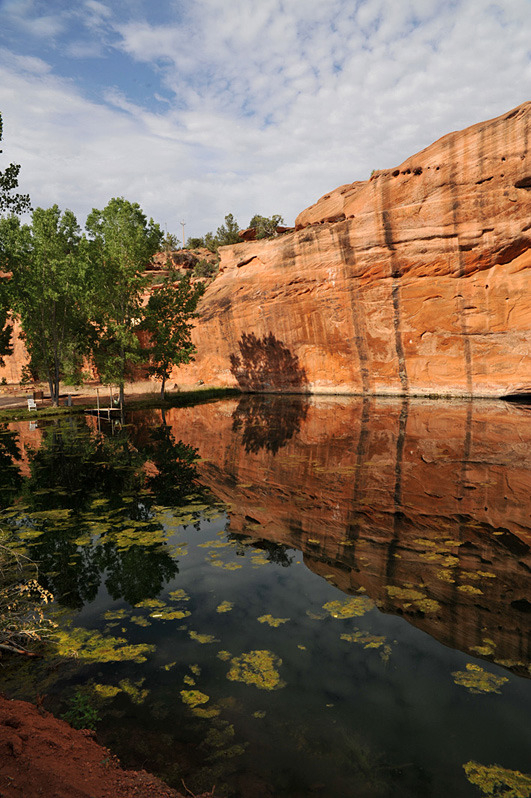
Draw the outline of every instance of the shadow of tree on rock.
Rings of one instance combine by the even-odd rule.
[[[306,416],[308,408],[306,397],[297,396],[281,396],[272,394],[264,396],[244,396],[240,401],[233,415],[232,429],[236,432],[242,430],[242,442],[247,452],[256,453],[262,449],[276,454],[299,430],[301,422]]]
[[[299,363],[299,358],[291,353],[289,349],[271,333],[259,339],[254,333],[243,333],[238,345],[241,354],[230,354],[231,371],[241,388],[250,391],[287,391],[300,392],[308,382],[305,370]]]

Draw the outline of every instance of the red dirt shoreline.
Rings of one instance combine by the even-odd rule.
[[[154,776],[144,771],[130,771],[122,769],[118,759],[107,749],[97,743],[92,732],[77,730],[35,705],[20,700],[10,700],[0,694],[0,798],[185,798],[181,794]]]

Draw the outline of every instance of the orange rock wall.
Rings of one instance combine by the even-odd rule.
[[[531,103],[526,103],[508,114],[444,137],[394,169],[375,172],[370,180],[340,187],[298,215],[296,232],[271,239],[222,248],[221,273],[207,290],[200,306],[200,320],[193,336],[199,352],[194,365],[174,370],[173,379],[184,385],[202,379],[206,384],[237,385],[250,390],[427,395],[432,394],[494,396],[531,391],[531,165],[529,158]]]

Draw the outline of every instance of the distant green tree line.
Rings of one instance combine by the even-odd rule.
[[[163,236],[158,224],[146,218],[139,205],[120,198],[111,199],[103,210],[92,209],[83,231],[70,210],[62,212],[56,204],[49,209],[37,208],[33,211],[30,224],[23,224],[16,214],[30,209],[29,197],[13,193],[17,187],[19,166],[11,164],[0,177],[0,359],[11,352],[12,321],[19,318],[29,358],[28,377],[48,382],[53,404],[58,405],[60,381],[78,385],[84,377],[83,368],[88,359],[93,361],[103,382],[118,386],[123,404],[124,385],[135,364],[147,361],[150,373],[162,380],[162,396],[172,367],[193,358],[191,335],[196,307],[205,287],[170,271],[162,284],[154,287],[146,305],[145,296],[150,282],[144,268],[161,246]],[[145,331],[143,346],[138,333]]]
[[[190,237],[186,243],[186,248],[191,249],[197,249],[203,247],[207,248],[212,252],[217,252],[218,247],[242,242],[239,232],[240,228],[233,214],[230,213],[225,216],[224,224],[217,228],[216,233],[208,232],[202,237]],[[256,238],[260,239],[272,237],[276,235],[277,227],[284,225],[284,221],[281,215],[276,214],[271,217],[267,217],[256,214],[250,220],[248,227],[256,229]]]

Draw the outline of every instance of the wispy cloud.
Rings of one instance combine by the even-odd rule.
[[[494,116],[529,98],[531,79],[531,20],[529,0],[446,0],[327,0],[230,0],[182,0],[178,5],[87,1],[70,14],[54,13],[55,0],[42,5],[26,0],[16,3],[18,23],[54,20],[58,49],[77,62],[98,54],[99,78],[88,99],[82,78],[65,73],[65,62],[55,65],[38,47],[18,61],[6,56],[0,63],[0,106],[5,120],[6,154],[21,156],[23,186],[38,204],[67,204],[82,217],[92,206],[104,204],[111,196],[123,194],[138,201],[162,223],[186,216],[190,235],[217,227],[226,212],[233,211],[243,226],[254,213],[281,213],[291,222],[297,212],[336,185],[369,176],[371,169],[394,165],[448,131]],[[95,70],[87,71],[85,81],[95,80]]]

